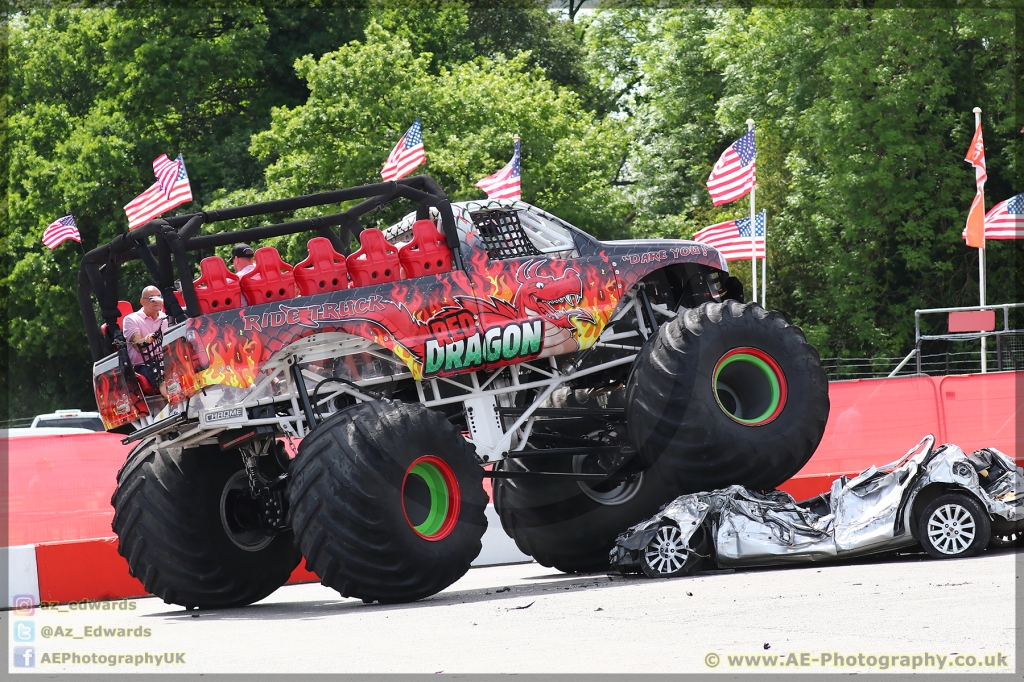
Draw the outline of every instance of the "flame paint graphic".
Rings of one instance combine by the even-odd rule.
[[[134,421],[141,417],[149,414],[149,408],[140,389],[133,390],[129,388],[118,366],[101,374],[94,377],[94,392],[101,417],[106,429],[110,430]]]
[[[252,387],[266,363],[288,345],[316,333],[342,332],[365,338],[393,352],[410,370],[416,380],[423,378],[426,341],[436,339],[435,331],[457,321],[465,334],[482,332],[493,325],[542,318],[547,332],[555,326],[565,330],[560,347],[545,347],[535,358],[587,347],[596,342],[619,302],[620,288],[612,266],[604,254],[586,258],[491,261],[481,249],[473,249],[465,270],[355,289],[343,290],[237,310],[228,310],[187,320],[187,337],[178,337],[165,346],[165,373],[178,388],[169,398],[176,403],[208,386],[221,385],[242,388]],[[97,403],[109,411],[113,410],[114,392],[97,387]],[[542,300],[546,286],[552,296],[541,304],[528,302],[523,292],[532,285],[534,301]],[[523,357],[487,363],[488,369],[523,361]],[[295,322],[267,324],[270,320],[283,320],[293,313]],[[328,319],[327,308],[343,313]],[[458,369],[433,375],[458,375]]]

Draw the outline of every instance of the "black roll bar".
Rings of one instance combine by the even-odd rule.
[[[359,217],[396,199],[405,198],[418,204],[417,216],[421,207],[435,207],[441,217],[443,235],[452,253],[454,269],[463,269],[455,220],[447,195],[431,177],[422,175],[403,179],[229,208],[155,219],[135,229],[119,235],[106,244],[96,247],[83,256],[78,281],[78,299],[93,359],[97,361],[109,354],[120,332],[118,325],[118,275],[122,263],[140,259],[151,273],[162,293],[169,316],[177,322],[185,321],[186,315],[174,296],[174,278],[179,279],[188,317],[197,317],[200,313],[192,279],[192,270],[188,252],[244,241],[252,241],[313,230],[330,241],[335,250],[347,254],[349,249],[343,233],[355,237],[363,229]],[[350,201],[356,199],[363,201],[340,213],[223,233],[198,235],[203,225],[218,222]],[[106,336],[100,333],[91,300],[92,295],[96,296],[102,317],[107,326]],[[148,244],[149,236],[154,238],[155,244]]]

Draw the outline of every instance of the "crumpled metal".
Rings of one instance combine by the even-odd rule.
[[[852,478],[840,477],[820,499],[799,504],[787,493],[780,491],[761,493],[738,486],[681,496],[653,516],[620,534],[610,554],[611,567],[626,571],[636,568],[639,553],[654,537],[659,527],[668,521],[677,524],[686,540],[703,524],[710,530],[719,566],[755,566],[826,560],[894,550],[916,544],[911,514],[917,494],[936,482],[975,496],[991,514],[1013,522],[1024,520],[1024,469],[1018,468],[1013,460],[995,449],[985,449],[986,456],[1007,471],[984,487],[974,466],[961,448],[950,443],[934,449],[934,436],[928,435],[900,459],[881,467],[872,466]],[[827,514],[819,514],[811,508],[827,508]]]

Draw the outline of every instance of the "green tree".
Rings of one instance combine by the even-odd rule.
[[[379,172],[388,152],[414,119],[422,118],[427,164],[419,170],[433,175],[454,200],[484,197],[474,182],[505,164],[511,155],[513,132],[522,135],[523,196],[595,233],[613,234],[627,208],[609,184],[626,143],[615,121],[598,119],[584,108],[578,94],[550,83],[541,69],[528,67],[529,56],[524,53],[512,59],[478,59],[431,72],[432,54],[415,52],[406,38],[371,21],[364,41],[355,41],[317,60],[303,57],[296,66],[311,91],[308,101],[299,107],[274,109],[271,127],[253,137],[252,151],[259,159],[273,159],[265,172],[268,198],[379,181]],[[291,258],[302,257],[305,241],[299,236],[283,241]],[[223,196],[217,203],[230,205],[252,194]]]
[[[972,106],[984,107],[989,167],[988,204],[1012,194],[1012,160],[1021,142],[1013,126],[1012,16],[1006,11],[950,10],[782,10],[678,11],[658,13],[659,38],[644,50],[644,72],[652,98],[637,114],[638,145],[635,163],[641,230],[687,235],[702,226],[747,212],[745,200],[714,210],[702,183],[715,159],[744,129],[748,116],[758,123],[758,204],[769,213],[769,302],[802,325],[823,355],[897,355],[912,344],[914,308],[977,303],[976,253],[963,245],[960,234],[973,192],[973,172],[962,160],[973,131]],[[989,244],[990,300],[1012,300],[1012,244]]]

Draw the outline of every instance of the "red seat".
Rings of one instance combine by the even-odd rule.
[[[123,330],[123,321],[126,316],[134,312],[132,304],[128,301],[120,300],[117,306],[119,313],[117,320],[118,326]],[[105,322],[101,327],[101,332],[104,336],[106,333],[107,325]]]
[[[361,247],[347,258],[348,270],[356,287],[365,286],[396,281],[400,278],[400,269],[401,265],[398,253],[398,249],[387,241],[380,229],[370,228],[362,231],[359,235]]]
[[[183,294],[179,291],[175,291],[174,295],[183,311],[186,308]],[[162,310],[166,313],[166,305],[162,306]]]
[[[350,284],[345,256],[336,252],[328,238],[317,237],[310,240],[307,245],[309,256],[294,267],[293,273],[300,295],[306,296],[349,288]]]
[[[123,329],[124,318],[128,315],[134,312],[132,304],[128,301],[120,300],[117,307],[119,312],[118,325]]]
[[[201,275],[194,283],[195,292],[197,297],[201,314],[207,314],[241,307],[239,280],[238,276],[228,270],[224,261],[218,257],[206,257],[200,263]]]
[[[438,231],[434,222],[430,220],[416,220],[412,226],[413,239],[399,250],[399,259],[407,277],[420,277],[425,275],[449,272],[452,268],[452,256],[445,239]]]
[[[142,374],[136,371],[136,379],[144,395],[156,395],[157,391],[153,388],[148,379]]]
[[[295,294],[295,282],[292,266],[282,260],[276,248],[270,247],[263,247],[256,250],[255,255],[255,267],[247,273],[241,276],[241,288],[249,306],[263,304],[275,301],[293,298]]]

